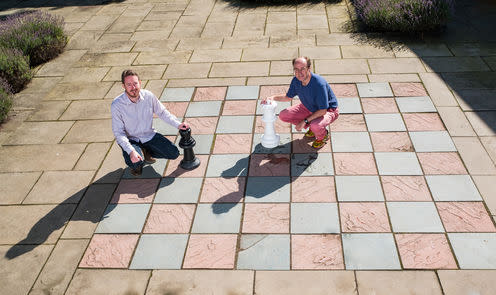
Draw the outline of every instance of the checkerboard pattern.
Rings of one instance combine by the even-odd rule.
[[[330,84],[338,97],[341,115],[330,127],[330,141],[318,151],[311,148],[311,141],[287,124],[277,120],[275,127],[281,138],[280,146],[270,150],[261,146],[260,139],[264,129],[259,101],[261,97],[285,92],[289,86],[249,86],[174,88],[166,88],[160,99],[170,111],[190,124],[197,144],[194,150],[202,164],[194,170],[186,171],[178,167],[181,158],[172,161],[160,160],[145,168],[142,176],[136,178],[125,172],[79,266],[83,268],[177,269],[245,269],[268,270],[311,269],[496,269],[496,228],[475,185],[465,167],[428,94],[421,83],[359,83],[355,84]],[[156,120],[155,128],[172,140],[178,141],[177,130]],[[278,111],[291,104],[279,102]]]

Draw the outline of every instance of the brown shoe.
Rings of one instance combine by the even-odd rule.
[[[156,162],[156,159],[152,157],[150,153],[145,149],[144,148],[142,149],[144,156],[144,161],[149,164],[152,164]]]
[[[133,176],[140,176],[142,173],[142,168],[144,167],[140,166],[138,168],[134,169],[130,168],[130,171]]]

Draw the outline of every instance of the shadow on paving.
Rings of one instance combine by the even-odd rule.
[[[212,204],[212,211],[216,214],[222,214],[227,212],[238,204],[241,198],[249,196],[259,199],[267,196],[288,185],[293,182],[306,171],[311,164],[316,161],[319,155],[318,153],[292,154],[278,152],[278,150],[286,148],[289,150],[292,144],[298,141],[305,141],[307,144],[309,141],[305,139],[299,139],[280,146],[273,149],[266,149],[260,143],[255,147],[255,151],[246,157],[237,161],[234,166],[222,172],[221,177],[227,179],[237,177],[238,183],[238,191],[232,192],[221,197]],[[290,172],[290,176],[263,176],[259,177],[251,175],[249,177],[249,169],[264,170],[269,170],[275,165],[287,165]],[[250,180],[254,182],[250,188],[247,187]],[[239,177],[241,175],[246,175],[246,181]],[[262,160],[266,159],[270,160],[262,164]],[[267,155],[267,158],[262,156]]]
[[[52,10],[69,6],[87,6],[104,5],[114,3],[120,3],[125,1],[123,0],[2,0],[0,3],[0,11],[3,11],[11,9],[35,8],[52,7]]]
[[[64,227],[70,221],[87,221],[96,224],[101,221],[104,211],[106,210],[117,185],[115,182],[111,183],[107,180],[116,179],[120,179],[124,169],[117,169],[96,180],[91,184],[71,196],[61,203],[57,205],[46,215],[39,220],[31,229],[25,238],[12,247],[6,252],[5,257],[9,259],[13,259],[26,253],[31,251],[46,241],[52,233]],[[109,210],[114,207],[109,206]],[[83,193],[84,195],[80,198]]]

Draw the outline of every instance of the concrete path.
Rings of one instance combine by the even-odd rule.
[[[0,130],[0,285],[4,294],[446,294],[493,294],[496,287],[496,111],[496,5],[487,1],[459,1],[456,17],[441,36],[405,41],[353,32],[353,8],[348,1],[287,6],[244,7],[236,1],[192,0],[64,1],[2,1],[2,15],[36,7],[64,17],[70,40],[63,55],[37,68],[35,78],[25,90],[16,95],[15,108]],[[144,87],[154,92],[168,109],[191,124],[196,144],[195,151],[202,165],[188,172],[178,167],[179,161],[160,160],[144,169],[143,177],[134,178],[126,169],[110,128],[110,101],[121,92],[120,73],[128,67],[140,72]],[[282,144],[271,151],[259,145],[263,128],[259,98],[286,91],[292,75],[291,58],[305,54],[314,60],[313,71],[327,78],[339,99],[341,115],[331,126],[331,141],[317,153],[310,147],[311,141],[285,123],[275,124]],[[155,128],[177,143],[177,131],[156,120]],[[278,111],[290,104],[279,103]]]

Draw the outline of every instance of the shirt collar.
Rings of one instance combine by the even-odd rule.
[[[128,96],[126,92],[123,92],[124,102],[128,105],[133,104],[133,102],[131,100]],[[141,90],[140,89],[140,94],[137,102],[145,100],[144,99],[143,94]]]

